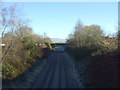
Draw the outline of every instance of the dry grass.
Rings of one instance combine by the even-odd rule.
[[[36,62],[30,69],[20,76],[12,80],[4,80],[2,84],[4,85],[2,85],[4,89],[5,88],[29,88],[30,87],[30,83],[34,80],[35,80],[36,76],[39,75],[40,72],[42,68],[45,64],[46,63],[46,59],[44,58],[45,59],[40,59],[36,61]]]

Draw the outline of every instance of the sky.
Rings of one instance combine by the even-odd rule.
[[[42,35],[41,34],[47,33],[46,34],[47,36],[51,38],[57,38],[66,39],[70,33],[72,33],[77,22],[79,20],[85,25],[91,25],[95,24],[100,25],[103,30],[104,30],[105,34],[113,34],[116,32],[118,21],[118,3],[116,2],[16,2],[17,6],[21,8],[23,11],[25,19],[26,18],[30,20],[30,24],[33,29],[34,33]],[[14,3],[15,2],[7,3],[9,2],[5,2],[5,5],[8,6]]]
[[[8,2],[118,2],[120,0],[3,0],[1,1]]]

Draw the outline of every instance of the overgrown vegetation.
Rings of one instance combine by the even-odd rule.
[[[118,71],[119,73],[118,67],[120,55],[119,50],[119,41],[118,43],[119,37],[119,32],[118,35],[110,36],[105,36],[104,32],[103,31],[100,27],[101,26],[95,25],[85,26],[79,22],[76,26],[75,29],[75,31],[71,34],[69,36],[67,41],[67,45],[68,45],[66,49],[71,56],[73,56],[74,59],[76,63],[76,69],[78,73],[79,77],[78,78],[80,82],[82,82],[85,88],[118,88],[119,84],[118,83]]]
[[[112,37],[108,36],[105,36],[104,32],[103,31],[100,26],[96,25],[85,26],[80,22],[79,21],[75,27],[75,31],[71,34],[70,34],[68,38],[67,43],[69,46],[68,45],[67,49],[70,53],[71,54],[74,56],[75,60],[79,60],[84,58],[88,56],[103,55],[113,53],[117,53],[118,51],[117,52],[118,48],[118,43],[117,36]]]
[[[51,41],[48,37],[44,37],[33,33],[33,32],[32,28],[28,25],[27,24],[25,19],[22,18],[20,14],[18,14],[16,6],[11,6],[8,8],[4,8],[4,6],[2,5],[0,5],[0,13],[2,14],[0,18],[1,18],[1,20],[0,22],[2,26],[1,30],[2,32],[2,37],[1,35],[0,39],[2,39],[2,44],[0,44],[2,48],[2,55],[1,59],[2,67],[2,78],[5,79],[12,79],[17,77],[23,73],[36,62],[37,58],[40,58],[45,56],[49,54],[50,50],[50,46],[48,46]],[[3,46],[1,45],[4,44]]]

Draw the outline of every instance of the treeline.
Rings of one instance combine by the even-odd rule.
[[[12,79],[17,77],[23,73],[36,62],[37,59],[46,56],[50,51],[50,47],[51,40],[47,37],[41,36],[43,35],[38,35],[33,33],[33,29],[27,24],[27,20],[22,17],[21,16],[18,12],[17,7],[13,5],[7,8],[3,8],[5,7],[1,4],[0,6],[1,20],[0,22],[2,26],[1,30],[2,32],[2,37],[1,35],[0,39],[2,39],[2,44],[0,44],[2,48],[2,55],[1,59],[2,67],[2,79]]]
[[[113,36],[109,37],[111,36],[105,36],[104,32],[99,25],[94,25],[86,26],[84,25],[79,21],[75,27],[75,29],[73,33],[71,34],[69,34],[69,36],[67,40],[68,48],[67,46],[67,50],[70,51],[68,52],[74,56],[75,60],[80,60],[88,56],[103,55],[112,53],[113,55],[113,53],[116,54],[118,53],[118,42],[117,38],[118,38],[117,34]]]

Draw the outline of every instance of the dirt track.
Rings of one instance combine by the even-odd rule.
[[[80,86],[80,82],[78,85],[77,79],[75,77],[73,72],[75,71],[74,68],[73,64],[70,59],[68,55],[67,54],[67,53],[61,51],[63,50],[58,49],[60,50],[56,50],[56,51],[51,53],[51,54],[48,58],[47,62],[46,63],[41,71],[40,75],[37,76],[36,79],[31,85],[32,88],[79,88]]]

